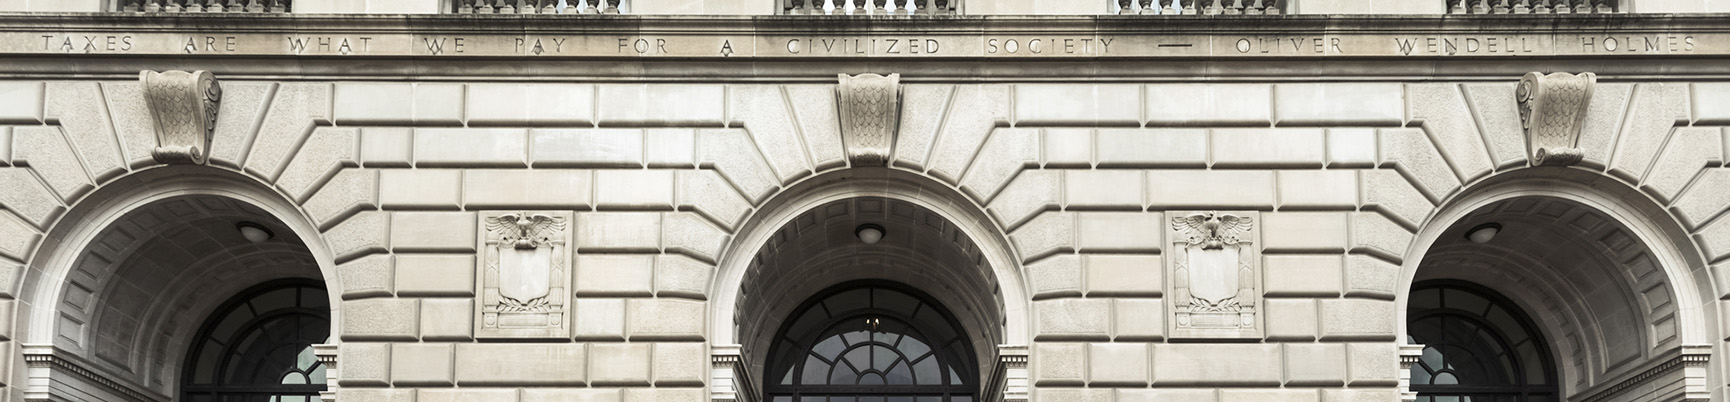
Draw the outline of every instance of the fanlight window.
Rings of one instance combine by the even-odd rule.
[[[972,402],[977,391],[973,354],[967,337],[947,311],[920,294],[879,284],[847,287],[821,294],[795,312],[777,337],[771,355],[766,393],[770,402]]]
[[[326,387],[326,368],[313,354],[312,345],[324,343],[329,335],[330,315],[326,290],[315,283],[295,281],[271,283],[252,288],[227,302],[207,320],[189,354],[183,375],[182,400],[196,402],[240,401],[253,402],[314,402]]]
[[[1411,369],[1411,389],[1418,393],[1418,402],[1541,402],[1557,400],[1556,378],[1548,347],[1524,312],[1504,298],[1490,290],[1466,282],[1443,281],[1419,284],[1410,295],[1408,333],[1412,343],[1426,345],[1419,360]]]

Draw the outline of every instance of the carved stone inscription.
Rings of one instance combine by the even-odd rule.
[[[1174,315],[1168,320],[1171,339],[1261,338],[1262,330],[1258,315],[1260,264],[1258,211],[1168,211],[1170,250],[1166,259],[1172,298],[1167,300]]]
[[[569,239],[572,235],[570,211],[487,211],[480,215],[482,231],[477,266],[481,299],[477,306],[476,338],[564,338],[570,334],[567,323],[569,283],[571,276]]]

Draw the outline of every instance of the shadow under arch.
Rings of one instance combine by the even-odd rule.
[[[810,177],[779,192],[762,204],[747,218],[718,261],[715,277],[709,288],[710,336],[714,345],[739,345],[749,350],[754,339],[746,339],[738,307],[746,296],[747,275],[758,255],[776,234],[800,216],[824,206],[851,199],[874,198],[909,204],[942,218],[976,247],[982,263],[990,271],[974,273],[993,285],[999,311],[989,312],[999,321],[985,332],[996,334],[991,341],[1004,345],[1025,345],[1030,340],[1029,309],[1029,291],[1019,263],[1005,233],[981,207],[957,190],[918,173],[883,168],[853,168],[825,173]],[[745,350],[751,369],[760,373],[765,356]],[[995,350],[978,350],[982,361],[996,359]],[[843,278],[825,278],[834,280],[871,279],[866,276]],[[820,289],[834,283],[815,285]],[[954,312],[959,306],[948,306]]]
[[[263,251],[279,255],[298,252],[311,266],[297,274],[279,270],[264,274],[320,280],[328,291],[326,303],[330,308],[331,335],[340,334],[340,285],[333,257],[321,234],[311,220],[289,197],[251,176],[224,168],[204,166],[166,165],[137,170],[102,184],[75,203],[56,222],[37,246],[20,286],[19,331],[21,344],[35,353],[53,353],[61,344],[61,304],[71,296],[69,285],[90,249],[117,223],[129,219],[136,212],[160,207],[164,202],[198,200],[228,203],[261,220],[268,220],[270,229],[288,231],[275,235],[292,244]],[[188,265],[246,265],[245,256],[218,258],[210,256],[195,257]],[[134,385],[171,395],[175,392],[176,382],[152,379],[162,384],[134,380]],[[185,350],[172,350],[169,355],[154,358],[170,365],[167,372],[182,362]],[[198,308],[213,307],[227,300],[227,294],[198,301]],[[190,335],[176,334],[162,342],[185,343]],[[186,283],[176,283],[170,291],[191,292]],[[196,329],[202,316],[184,324]],[[210,311],[197,311],[185,314],[206,314]],[[338,337],[333,335],[328,342],[337,343]],[[45,387],[33,392],[49,392]],[[98,298],[92,306],[104,302]]]
[[[1715,345],[1712,328],[1716,326],[1716,304],[1704,295],[1712,294],[1712,283],[1703,252],[1672,215],[1643,192],[1601,172],[1578,168],[1537,167],[1508,170],[1474,183],[1446,199],[1419,228],[1405,254],[1395,286],[1397,330],[1401,334],[1408,334],[1408,310],[1411,286],[1420,281],[1439,278],[1435,273],[1420,273],[1437,262],[1432,259],[1463,255],[1458,248],[1447,243],[1460,243],[1468,227],[1497,210],[1509,210],[1512,203],[1543,203],[1580,210],[1571,216],[1591,215],[1608,221],[1651,257],[1653,271],[1667,289],[1661,296],[1674,306],[1675,327],[1674,346]],[[1639,374],[1628,370],[1644,367],[1643,362],[1601,362],[1595,367],[1557,367],[1565,373],[1564,395],[1609,392],[1607,381],[1621,381]],[[1545,305],[1534,295],[1508,295],[1523,305],[1544,328],[1547,336],[1563,330],[1547,325],[1567,321],[1589,328],[1593,314]],[[1642,285],[1623,280],[1613,289],[1628,305],[1643,306],[1640,292],[1650,292]],[[1643,333],[1635,335],[1645,349],[1639,357],[1654,359],[1651,348],[1664,340]],[[1504,274],[1502,280],[1521,275],[1530,280],[1563,279],[1552,273],[1528,275],[1532,272]],[[1562,355],[1563,340],[1553,338],[1551,345],[1559,363],[1569,356]],[[1601,378],[1581,377],[1583,371],[1593,371],[1616,365]],[[1581,292],[1556,291],[1547,297],[1588,298]],[[1472,259],[1517,261],[1509,256],[1479,256]],[[1503,289],[1499,291],[1543,292],[1547,289]],[[1606,261],[1604,266],[1617,267],[1627,261]],[[1477,272],[1478,281],[1496,275]],[[1505,211],[1491,217],[1519,216]],[[1600,343],[1590,347],[1608,348]],[[1603,332],[1587,328],[1584,332]],[[1526,258],[1528,263],[1543,263]]]

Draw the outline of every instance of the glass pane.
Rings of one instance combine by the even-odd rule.
[[[921,358],[930,351],[930,347],[916,337],[908,336],[902,340],[898,348],[906,357],[907,359],[914,360]]]
[[[822,356],[833,361],[846,348],[846,344],[842,340],[840,335],[836,335],[828,338],[813,347],[813,351]]]
[[[941,370],[938,366],[936,357],[931,357],[914,363],[915,383],[922,385],[941,385]]]
[[[887,348],[880,346],[871,346],[872,364],[871,368],[881,371],[886,370],[896,361],[899,359],[899,355],[895,352]]]
[[[832,368],[830,373],[829,384],[834,385],[855,385],[859,383],[859,376],[857,371],[845,363],[838,363]]]
[[[788,396],[777,396],[772,399],[773,402],[790,402],[792,401],[792,397]]]
[[[865,374],[859,377],[858,385],[885,385],[885,379],[880,375],[873,373],[871,374]]]
[[[827,374],[831,366],[814,356],[808,356],[800,376],[800,383],[807,385],[816,385],[825,384],[828,378]]]
[[[886,373],[886,379],[889,385],[910,385],[914,384],[910,367],[906,361],[899,361],[890,369]]]
[[[850,346],[856,345],[867,342],[871,339],[870,333],[863,331],[856,331],[843,334],[847,344]]]
[[[967,379],[958,374],[953,367],[949,367],[949,385],[962,385],[967,383]]]
[[[326,367],[321,364],[315,367],[309,375],[312,384],[327,384]]]
[[[307,378],[303,374],[296,372],[291,372],[283,375],[281,384],[308,384]]]
[[[1430,383],[1440,385],[1450,385],[1459,384],[1454,374],[1448,372],[1444,372],[1436,375]]]

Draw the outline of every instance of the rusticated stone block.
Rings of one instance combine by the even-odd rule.
[[[499,126],[550,125],[565,126],[590,125],[594,120],[595,89],[593,85],[544,83],[490,83],[468,85],[466,104],[469,125],[474,126]]]
[[[420,301],[420,312],[419,323],[421,338],[428,341],[467,341],[473,339],[474,323],[473,318],[474,308],[472,299],[463,298],[461,299],[424,299]]]
[[[596,213],[579,213],[576,217],[576,243],[580,252],[611,251],[658,251],[660,247],[661,225],[661,213],[618,213],[598,212]]]
[[[1035,261],[1053,254],[1073,252],[1075,248],[1076,213],[1051,212],[1036,216],[1018,229],[1011,233],[1010,237],[1020,252],[1024,263]]]
[[[13,157],[13,164],[28,166],[63,200],[74,200],[94,187],[91,179],[61,132],[61,128],[53,126],[19,126],[12,131]]]
[[[575,300],[574,307],[574,336],[579,340],[625,340],[625,299],[600,299],[580,298]]]
[[[624,390],[624,402],[701,402],[709,400],[708,390],[701,388],[633,388]]]
[[[1161,248],[1163,221],[1164,215],[1159,213],[1127,212],[1085,212],[1078,214],[1078,249],[1082,252],[1158,252]]]
[[[713,170],[682,170],[677,172],[678,194],[678,205],[681,210],[690,210],[710,219],[725,229],[731,230],[740,222],[751,207],[750,203]]]
[[[1263,295],[1273,297],[1302,296],[1319,297],[1337,297],[1341,292],[1344,267],[1343,257],[1339,255],[1266,255],[1265,259],[1264,274],[1266,287]]]
[[[1269,252],[1295,251],[1300,252],[1338,252],[1344,250],[1347,242],[1347,215],[1342,213],[1324,212],[1279,212],[1262,214],[1264,251]]]
[[[589,363],[592,367],[603,368],[591,373],[590,383],[599,386],[648,386],[651,382],[651,344],[643,343],[595,343],[590,345],[588,353]]]
[[[955,183],[967,168],[969,162],[975,160],[981,145],[1000,123],[1008,120],[1010,115],[1009,107],[1012,96],[1009,85],[963,85],[956,88],[948,109],[947,117],[942,121],[941,130],[931,149],[928,163],[930,175],[946,182]]]
[[[1346,348],[1345,344],[1321,343],[1317,344],[1299,343],[1285,344],[1286,385],[1309,386],[1339,386],[1344,384],[1346,361]]]
[[[340,338],[345,341],[354,340],[387,340],[410,341],[418,339],[419,304],[415,299],[379,299],[345,300],[342,307],[343,333]]]
[[[391,344],[381,343],[342,342],[339,346],[339,354],[342,358],[341,362],[342,372],[339,382],[341,386],[366,386],[373,385],[382,386],[389,383],[391,364]]]
[[[1206,166],[1208,159],[1209,137],[1206,129],[1100,129],[1097,134],[1097,150],[1098,168],[1189,168]]]
[[[577,297],[600,296],[652,296],[655,256],[642,254],[587,254],[576,256],[575,288]]]
[[[1116,390],[1116,402],[1218,402],[1217,391],[1213,389],[1156,388],[1152,389],[1137,389],[1124,388]]]
[[[1336,128],[1327,130],[1327,140],[1328,168],[1361,168],[1374,167],[1378,161],[1378,144],[1375,130],[1367,128]]]
[[[1422,120],[1422,126],[1433,139],[1441,152],[1447,157],[1456,174],[1470,182],[1491,172],[1495,167],[1483,136],[1479,130],[1479,121],[1468,107],[1458,84],[1413,84],[1408,86],[1410,114],[1413,120]],[[1508,94],[1513,92],[1511,88],[1499,98],[1513,99]],[[1525,153],[1523,144],[1519,153]]]
[[[698,131],[697,138],[700,163],[712,164],[719,173],[740,190],[745,197],[753,202],[762,200],[778,187],[780,182],[755,146],[748,134],[739,129],[707,129]]]
[[[694,130],[675,128],[652,128],[644,131],[643,138],[644,145],[643,160],[646,165],[651,168],[691,168],[696,166],[697,157],[696,146],[696,135]]]
[[[1154,255],[1129,255],[1103,254],[1085,256],[1083,262],[1086,272],[1088,296],[1097,296],[1159,297],[1163,291],[1164,266],[1160,256]],[[1150,224],[1157,230],[1162,224],[1155,222]]]
[[[679,252],[704,261],[713,262],[718,258],[722,249],[726,244],[728,234],[697,215],[686,212],[665,213],[663,220],[662,246],[668,253]]]
[[[366,127],[361,129],[360,142],[360,159],[364,167],[406,167],[412,165],[413,135],[412,129],[393,127]]]
[[[1351,232],[1352,238],[1351,251],[1372,254],[1393,261],[1402,261],[1406,251],[1413,239],[1413,234],[1382,215],[1368,212],[1358,212],[1351,215]]]
[[[1035,340],[1108,340],[1111,315],[1110,299],[1060,299],[1034,302],[1033,306],[1037,317],[1035,336]]]
[[[1221,402],[1318,402],[1319,394],[1318,390],[1310,389],[1225,389],[1220,392]]]
[[[1148,344],[1140,343],[1095,343],[1089,345],[1090,350],[1088,384],[1093,387],[1114,386],[1126,386],[1137,387],[1146,385],[1149,381],[1149,351]]]
[[[655,386],[701,386],[708,377],[710,364],[708,347],[702,343],[656,343],[653,352]]]
[[[399,386],[449,386],[454,384],[453,379],[454,370],[452,364],[454,348],[452,344],[432,344],[401,343],[391,345],[391,379],[393,384]],[[342,368],[348,368],[345,363]],[[346,363],[346,358],[341,362]]]
[[[1345,295],[1349,297],[1358,297],[1393,300],[1398,286],[1398,277],[1401,267],[1394,265],[1373,257],[1353,254],[1347,256],[1345,270]]]
[[[458,209],[463,188],[462,171],[458,170],[430,169],[385,169],[379,171],[379,184],[380,202],[384,208],[395,210],[415,210],[419,209],[446,210]]]
[[[1042,147],[1044,167],[1049,169],[1056,168],[1075,168],[1086,169],[1092,167],[1094,150],[1093,129],[1083,128],[1045,128],[1043,134]]]
[[[1039,137],[1037,130],[1000,128],[992,132],[960,182],[961,189],[979,203],[988,203],[1010,178],[1025,167],[1036,164],[1038,159]]]
[[[521,390],[521,402],[621,402],[623,397],[623,391],[619,389],[601,388],[582,389],[562,388],[526,388]]]
[[[387,255],[371,255],[337,265],[338,277],[341,281],[344,299],[354,299],[370,297],[389,297],[393,290],[393,256]]]
[[[1019,125],[1085,125],[1089,126],[1114,125],[1140,124],[1141,105],[1139,101],[1124,101],[1141,99],[1141,87],[1136,85],[1112,84],[1024,84],[1015,86],[1015,116]]]
[[[1395,339],[1395,323],[1397,319],[1393,302],[1381,300],[1352,299],[1321,300],[1321,340],[1338,340],[1391,341]]]
[[[695,301],[664,299],[631,299],[626,301],[628,322],[626,329],[628,338],[634,341],[643,340],[666,340],[675,341],[682,340],[699,341],[704,339],[705,307],[706,303]]]
[[[536,129],[530,131],[532,164],[536,167],[598,167],[639,168],[643,166],[645,149],[643,129]],[[684,159],[690,159],[688,153]]]
[[[318,127],[288,163],[283,172],[276,182],[277,187],[294,198],[295,202],[305,202],[312,192],[344,166],[354,164],[358,134],[357,130],[352,128]]]
[[[585,209],[592,204],[592,172],[587,170],[537,169],[533,170],[465,170],[463,191],[464,205],[468,208],[499,208]]]
[[[1078,297],[1082,295],[1082,281],[1081,258],[1075,255],[1062,255],[1046,259],[1026,265],[1028,280],[1033,289],[1035,300],[1059,297]]]
[[[43,119],[44,83],[39,81],[0,81],[0,124],[41,124]]]
[[[1033,383],[1040,387],[1067,385],[1080,385],[1084,382],[1087,367],[1086,358],[1086,343],[1037,343],[1033,345],[1030,363],[1033,368]]]
[[[1065,199],[1069,210],[1123,210],[1138,211],[1142,209],[1144,193],[1141,186],[1144,182],[1141,171],[1127,170],[1081,170],[1064,172]]]
[[[1324,164],[1325,148],[1324,132],[1320,129],[1304,129],[1247,128],[1243,129],[1213,129],[1213,167],[1295,168],[1319,168]]]
[[[457,344],[455,353],[456,381],[459,386],[533,386],[584,385],[587,380],[586,344],[522,344],[518,343],[484,344]]]
[[[674,172],[667,170],[609,170],[595,170],[595,203],[597,209],[632,210],[669,210],[673,209],[674,185]]]
[[[332,98],[332,83],[285,83],[279,85],[274,98],[270,103],[258,134],[253,138],[249,156],[245,158],[245,170],[268,181],[276,178],[293,152],[313,130],[316,122],[327,121],[331,118]]]
[[[1160,170],[1147,172],[1147,197],[1151,209],[1175,209],[1186,208],[1209,209],[1241,209],[1270,210],[1275,203],[1275,177],[1271,171],[1225,170],[1206,171],[1186,170]]]
[[[339,172],[321,188],[314,193],[303,206],[322,230],[328,230],[335,225],[359,212],[377,207],[378,203],[378,171],[363,169],[346,169]]]
[[[1354,209],[1359,201],[1358,172],[1350,170],[1293,170],[1277,172],[1279,203],[1281,210],[1314,209],[1347,210]]]
[[[1411,178],[1412,182],[1418,184],[1417,189],[1427,197],[1433,205],[1459,188],[1461,182],[1421,129],[1383,129],[1379,131],[1383,157],[1403,174]]]
[[[1613,155],[1609,160],[1613,162],[1609,173],[1630,181],[1638,181],[1647,176],[1648,170],[1675,126],[1688,124],[1687,86],[1671,83],[1641,83],[1636,84],[1623,129],[1617,139]]]
[[[336,390],[338,400],[347,401],[397,402],[416,402],[416,389],[357,388],[341,387]]]
[[[399,295],[407,297],[474,297],[475,256],[459,254],[402,254],[395,256],[396,262],[395,288]]]
[[[610,84],[597,86],[599,92],[598,99],[606,100],[599,104],[599,124],[603,126],[618,125],[643,125],[647,123],[665,126],[720,126],[723,118],[725,88],[720,85],[695,84],[682,85]]]
[[[393,251],[473,252],[476,246],[476,215],[472,212],[393,212],[391,219],[391,247]]]
[[[1282,377],[1281,350],[1279,344],[1154,344],[1153,378],[1156,385],[1270,386],[1278,386]]]
[[[1348,345],[1348,358],[1347,363],[1348,385],[1353,387],[1368,386],[1392,386],[1397,384],[1400,372],[1397,345],[1390,343],[1362,343]]]
[[[65,210],[56,196],[47,188],[26,168],[0,168],[0,189],[6,189],[0,192],[0,206],[16,213],[30,222],[37,228],[44,228]]]
[[[264,117],[279,84],[271,82],[255,82],[223,81],[221,85],[222,95],[212,140],[209,160],[211,164],[230,167],[240,167],[250,153],[250,148],[260,129],[259,123]]]
[[[1272,112],[1272,86],[1265,84],[1154,84],[1146,86],[1146,114],[1149,124],[1194,126],[1201,125],[1243,125],[1266,126],[1270,124]]]
[[[1274,121],[1281,126],[1364,125],[1398,125],[1404,121],[1403,107],[1405,103],[1401,83],[1302,83],[1298,84],[1278,84],[1274,86]]]
[[[989,212],[1008,230],[1014,230],[1040,212],[1058,209],[1062,200],[1059,186],[1062,173],[1057,171],[1030,170],[1022,173],[1009,183],[1004,188],[989,204]],[[1137,197],[1139,203],[1139,193]]]
[[[713,266],[681,255],[671,254],[664,254],[655,257],[655,263],[653,277],[655,295],[659,297],[687,297],[701,300],[707,298],[707,288],[709,280],[714,270]]]
[[[813,168],[819,171],[845,165],[841,130],[842,122],[838,105],[837,90],[834,85],[788,85],[783,87],[791,108],[797,119],[804,144],[809,151]],[[893,124],[893,120],[888,120],[887,123]]]
[[[389,213],[376,211],[364,211],[347,219],[325,231],[324,235],[338,264],[370,253],[384,252],[389,245],[388,227],[390,218]]]
[[[1709,166],[1718,166],[1724,159],[1723,134],[1720,128],[1700,127],[1689,127],[1676,129],[1652,166],[1651,171],[1640,186],[1661,202],[1668,203],[1690,183],[1699,172]]]
[[[1266,299],[1264,302],[1266,306],[1268,331],[1267,338],[1271,341],[1310,341],[1317,338],[1318,331],[1318,316],[1316,299]]]
[[[1126,341],[1157,341],[1165,338],[1166,325],[1165,320],[1167,316],[1162,299],[1123,298],[1113,300],[1113,340],[1121,342]]]
[[[1031,391],[1036,401],[1045,402],[1054,401],[1077,402],[1112,402],[1114,397],[1112,389],[1104,388],[1038,388]]]
[[[81,162],[97,182],[101,182],[125,172],[126,168],[108,110],[100,100],[105,98],[99,84],[94,82],[50,81],[46,86],[45,115],[49,121],[57,120],[68,141],[80,158],[76,160]]]
[[[517,402],[517,396],[518,390],[513,388],[465,388],[456,389],[422,389],[417,391],[418,395],[416,402]]]
[[[1366,207],[1388,214],[1405,228],[1414,229],[1426,218],[1435,207],[1414,185],[1396,172],[1391,170],[1366,170],[1361,172],[1364,203]]]
[[[775,85],[740,85],[729,88],[729,111],[732,119],[741,123],[762,153],[780,182],[785,182],[810,174],[814,168],[807,162],[807,153],[803,146],[790,107],[781,86]],[[835,95],[831,94],[828,98],[833,99]]]
[[[412,152],[417,167],[458,166],[520,167],[525,167],[527,158],[527,132],[522,129],[428,128],[416,128],[414,132],[414,148]]]

